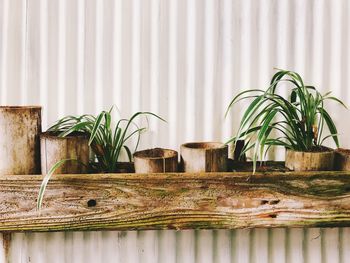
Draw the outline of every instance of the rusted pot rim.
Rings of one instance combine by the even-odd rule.
[[[152,148],[154,149],[150,149],[139,151],[134,153],[134,156],[135,158],[156,160],[157,159],[170,159],[178,156],[178,155],[177,151],[169,149],[157,148]]]
[[[191,149],[224,149],[228,147],[229,146],[225,144],[220,142],[191,142],[183,144],[180,146],[186,148]]]
[[[38,110],[43,108],[40,106],[0,106],[0,110],[25,110],[32,109],[36,109]]]
[[[40,138],[46,138],[62,140],[76,138],[84,138],[88,139],[88,135],[85,134],[81,132],[74,132],[64,137],[60,137],[57,135],[61,132],[44,132],[40,134]]]
[[[334,153],[335,150],[331,148],[323,146],[322,147],[323,150],[315,151],[299,151],[288,149],[285,150],[288,151],[298,153],[306,153],[313,154],[328,153]]]
[[[341,148],[337,148],[336,150],[335,148],[335,152],[341,154],[345,156],[350,157],[350,149]]]

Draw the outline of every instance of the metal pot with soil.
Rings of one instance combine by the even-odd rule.
[[[63,137],[59,137],[57,132],[46,132],[41,134],[40,138],[41,148],[41,164],[42,174],[47,174],[54,165],[62,160],[68,160],[57,168],[54,173],[57,174],[65,174],[69,173],[76,174],[83,173],[87,172],[89,163],[89,153],[88,136],[82,133],[78,132],[71,133],[70,135]]]
[[[158,148],[153,148],[155,149],[151,149],[139,151],[134,154],[134,158],[135,172],[138,173],[158,173],[173,172],[177,172],[178,168],[178,153],[174,150]]]
[[[296,171],[325,171],[333,169],[334,159],[334,150],[326,147],[319,147],[309,152],[296,151],[287,149],[286,152],[286,160],[285,165],[288,169]]]
[[[346,171],[350,171],[350,149],[347,149],[339,148],[335,150],[335,154],[334,167],[335,170]]]
[[[41,107],[37,106],[0,106],[0,174],[14,175],[17,174],[40,174],[40,142],[39,138],[41,131]]]
[[[183,171],[188,172],[226,172],[228,167],[228,146],[222,143],[218,142],[192,142],[181,145],[181,164]]]

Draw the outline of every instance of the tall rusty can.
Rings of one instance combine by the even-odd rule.
[[[0,106],[0,174],[4,175],[29,174],[40,174],[40,144],[41,122],[41,106]]]

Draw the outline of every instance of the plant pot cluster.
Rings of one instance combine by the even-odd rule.
[[[175,150],[159,148],[137,151],[141,133],[145,128],[133,123],[136,118],[144,115],[154,117],[164,121],[160,116],[150,112],[137,112],[129,119],[114,119],[112,115],[113,107],[108,111],[103,111],[96,116],[85,114],[81,116],[68,116],[61,119],[46,132],[41,132],[41,107],[35,106],[20,107],[16,106],[0,106],[0,174],[36,174],[41,173],[46,175],[39,191],[38,208],[40,208],[46,186],[52,174],[74,173],[109,173],[124,172],[149,173],[187,172],[191,173],[212,172],[224,172],[229,171],[228,144],[234,144],[234,161],[246,161],[246,153],[252,151],[253,169],[254,174],[258,160],[263,160],[270,147],[281,146],[286,148],[285,166],[289,169],[296,171],[339,170],[350,170],[350,150],[339,148],[338,133],[335,125],[330,115],[324,107],[324,102],[328,100],[335,101],[345,106],[340,100],[327,93],[323,95],[313,87],[305,85],[299,74],[291,71],[280,70],[273,77],[267,90],[249,90],[239,93],[229,105],[228,110],[236,103],[246,99],[251,100],[240,122],[237,135],[233,137],[225,144],[217,142],[190,142],[180,146],[180,158]],[[282,81],[292,84],[288,96],[278,94],[279,85]],[[328,138],[332,138],[338,149],[334,150],[323,146],[323,142]],[[119,159],[125,152],[130,163],[120,163]],[[130,139],[136,137],[136,145],[133,150],[129,145]],[[327,137],[323,135],[325,126],[330,133]],[[131,168],[132,158],[135,164]]]
[[[0,167],[0,174],[33,174],[41,172],[45,174],[60,173],[83,173],[90,172],[109,173],[131,170],[121,166],[118,160],[123,151],[128,155],[130,162],[134,159],[135,171],[139,173],[188,172],[223,172],[228,170],[228,143],[235,144],[234,159],[245,160],[247,151],[253,151],[253,172],[255,171],[257,161],[263,157],[271,147],[282,146],[286,148],[286,159],[285,166],[291,170],[300,171],[331,170],[349,170],[349,151],[340,148],[335,124],[323,105],[325,101],[332,100],[344,105],[340,100],[327,94],[323,95],[313,87],[305,85],[299,74],[291,71],[280,70],[273,77],[267,90],[250,90],[241,92],[233,99],[228,108],[229,109],[237,102],[246,99],[253,100],[248,106],[240,123],[237,135],[229,140],[226,144],[214,142],[193,142],[180,145],[180,164],[178,164],[178,153],[174,150],[157,148],[137,152],[137,146],[140,139],[141,128],[133,123],[134,119],[143,115],[153,116],[163,120],[156,114],[149,112],[137,112],[129,119],[113,120],[112,115],[113,106],[109,111],[104,111],[97,115],[68,116],[60,120],[45,133],[41,133],[41,107],[0,107],[0,123],[2,127],[0,139],[1,158]],[[279,85],[281,81],[291,83],[289,96],[278,94]],[[332,138],[339,149],[335,151],[322,145],[327,138]],[[132,152],[126,143],[132,136],[138,136],[136,148]],[[324,126],[330,131],[330,135],[323,136]],[[116,122],[116,126],[112,127],[112,120]],[[90,152],[94,153],[91,160]],[[131,127],[136,127],[133,131]],[[125,126],[120,125],[124,122]]]
[[[1,125],[0,147],[1,151],[0,174],[10,175],[11,174],[47,174],[51,167],[56,163],[64,159],[77,161],[68,161],[57,168],[56,173],[83,173],[87,171],[89,156],[88,138],[83,134],[75,133],[65,137],[58,137],[57,134],[41,132],[41,107],[37,106],[0,106],[0,127]]]
[[[53,131],[41,132],[41,107],[0,107],[0,124],[7,129],[2,129],[2,133],[0,137],[0,144],[4,150],[1,153],[3,162],[1,162],[0,169],[0,174],[37,174],[41,173],[47,175],[54,166],[56,168],[50,173],[63,174],[71,173],[73,174],[89,172],[90,149],[89,144],[89,138],[86,133],[75,131],[63,137],[59,135],[58,131]],[[194,142],[181,145],[181,163],[178,165],[179,159],[177,151],[173,150],[157,148],[140,151],[133,153],[135,169],[132,169],[128,163],[117,163],[119,171],[124,172],[129,172],[133,170],[138,173],[159,173],[185,171],[186,172],[222,172],[227,171],[228,150],[228,146],[222,143],[208,142]]]
[[[60,174],[73,173],[87,173],[89,165],[89,139],[87,135],[81,132],[75,132],[63,137],[59,136],[58,132],[49,131],[41,133],[41,107],[0,107],[0,125],[7,128],[2,129],[0,139],[2,162],[0,162],[0,174],[7,174],[47,174],[55,165],[61,161],[66,161],[58,166],[53,173]],[[135,152],[133,156],[134,158],[135,171],[138,173],[159,173],[185,171],[186,172],[222,172],[227,171],[228,150],[228,146],[222,143],[208,142],[194,142],[181,145],[181,162],[179,166],[178,161],[178,153],[174,150],[157,148]],[[132,170],[125,165],[118,163],[122,172]]]
[[[181,161],[178,166],[178,153],[174,150],[164,149],[158,148],[140,151],[134,154],[135,170],[136,173],[155,173],[176,172],[180,171],[197,173],[204,172],[226,172],[228,169],[228,146],[222,143],[216,142],[192,142],[181,145]]]

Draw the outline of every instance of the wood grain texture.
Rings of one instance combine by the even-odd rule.
[[[350,172],[331,172],[279,173],[259,173],[247,180],[250,173],[152,174],[106,174],[84,175],[54,175],[48,186],[41,214],[35,210],[35,203],[42,176],[30,175],[22,175],[0,176],[0,190],[1,196],[0,211],[0,231],[56,231],[113,229],[118,230],[175,229],[224,229],[263,227],[321,227],[350,226]]]

